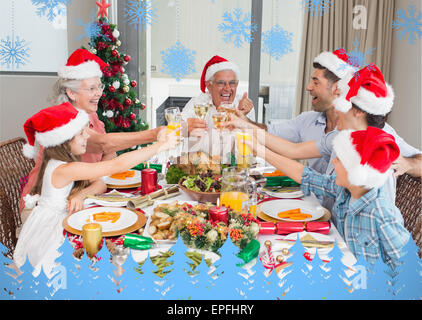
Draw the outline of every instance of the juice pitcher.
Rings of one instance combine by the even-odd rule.
[[[220,205],[230,208],[238,212],[243,211],[248,211],[250,206],[256,203],[257,193],[257,186],[255,181],[256,180],[249,176],[249,170],[247,169],[236,167],[229,167],[224,169],[223,170],[221,181]]]

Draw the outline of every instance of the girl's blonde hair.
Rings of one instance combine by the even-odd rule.
[[[81,80],[59,78],[56,82],[53,87],[53,93],[49,100],[53,105],[56,105],[68,102],[72,103],[73,102],[69,97],[66,92],[66,89],[69,89],[75,92],[80,88],[81,84]]]
[[[46,167],[50,159],[58,160],[66,162],[77,162],[81,161],[80,155],[74,155],[71,153],[70,142],[72,140],[69,140],[58,146],[44,148],[43,153],[43,158],[40,171],[36,183],[31,191],[31,194],[41,194],[43,179]],[[74,185],[69,195],[70,196],[89,186],[90,182],[86,180],[82,180],[78,181],[75,181]]]

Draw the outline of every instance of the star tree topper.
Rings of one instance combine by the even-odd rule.
[[[106,4],[106,0],[101,0],[101,3],[97,1],[96,2],[96,3],[99,8],[99,10],[97,16],[98,18],[101,15],[102,18],[107,17],[108,17],[108,14],[107,9],[112,5],[107,3]]]

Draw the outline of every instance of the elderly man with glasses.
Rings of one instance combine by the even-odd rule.
[[[201,78],[201,89],[202,93],[196,97],[192,98],[185,106],[182,111],[182,118],[187,124],[189,134],[196,130],[198,132],[213,128],[212,115],[217,113],[221,105],[225,103],[230,103],[239,111],[245,115],[254,122],[255,116],[254,107],[252,101],[247,97],[247,93],[240,95],[236,94],[239,81],[239,69],[237,65],[219,56],[214,56],[205,65]],[[199,118],[195,113],[194,107],[199,104],[209,104],[209,111],[204,120]]]

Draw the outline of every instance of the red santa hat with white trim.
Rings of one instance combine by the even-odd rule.
[[[348,173],[349,182],[353,185],[358,186],[362,186],[369,189],[381,187],[386,181],[389,175],[393,174],[391,167],[392,163],[399,157],[400,151],[393,136],[380,129],[373,127],[369,127],[365,130],[354,131],[350,130],[344,130],[340,131],[333,141],[333,145],[334,151]]]
[[[68,59],[66,65],[61,67],[58,72],[58,76],[61,78],[68,79],[80,80],[95,77],[102,77],[104,68],[108,67],[108,64],[101,59],[97,56],[85,49],[76,49],[71,55]]]
[[[36,142],[46,148],[56,146],[70,140],[88,124],[89,120],[88,114],[83,110],[74,108],[72,104],[66,101],[65,103],[43,109],[28,119],[24,125],[24,130],[27,137],[28,143],[23,146],[23,152],[26,157],[35,159],[37,153]]]
[[[374,64],[370,64],[359,71],[351,77],[340,80],[338,84],[338,87],[340,91],[340,96],[334,100],[334,107],[339,111],[345,113],[352,108],[352,104],[354,104],[362,110],[373,115],[385,115],[390,112],[393,106],[395,97],[393,89],[388,83],[386,83],[383,75],[379,68]]]
[[[355,73],[359,69],[357,67],[350,63],[351,60],[344,49],[338,49],[333,52],[323,52],[314,58],[314,63],[317,63],[326,68],[333,73],[339,78],[342,79],[346,77],[350,76]]]
[[[205,82],[210,80],[214,75],[216,73],[220,71],[229,70],[233,71],[236,75],[237,79],[239,79],[239,69],[237,65],[232,62],[228,61],[228,60],[217,55],[215,55],[208,61],[204,67],[201,77],[200,84],[201,90],[204,94],[206,90],[206,86]]]

